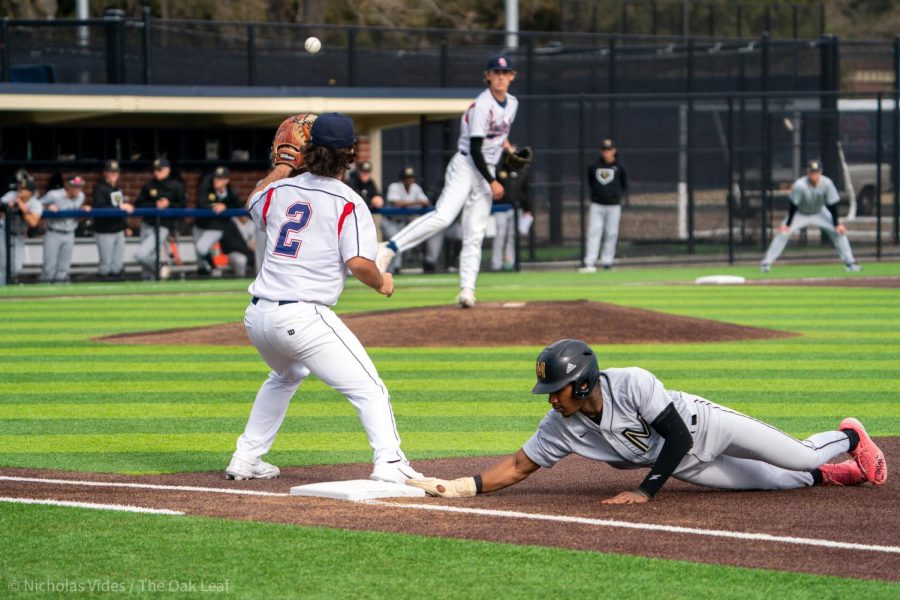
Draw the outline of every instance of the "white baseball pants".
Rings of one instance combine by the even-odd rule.
[[[813,485],[812,470],[849,450],[849,440],[845,432],[831,431],[815,434],[801,441],[767,424],[735,411],[712,404],[709,411],[709,424],[700,454],[713,454],[712,460],[705,461],[693,454],[687,456],[673,474],[676,478],[696,484],[719,489],[757,490],[791,489]]]
[[[450,161],[446,170],[444,187],[433,211],[416,219],[391,238],[399,252],[407,251],[449,226],[462,211],[463,238],[460,259],[460,287],[474,289],[480,268],[483,241],[492,204],[492,196],[489,184],[479,172],[470,157],[457,152]]]
[[[586,245],[586,253],[583,261],[585,266],[595,266],[599,255],[603,266],[612,266],[614,262],[619,231],[621,212],[621,205],[602,205],[591,201],[589,211],[589,218],[588,233]],[[602,241],[602,257],[601,253],[601,239]]]
[[[374,464],[404,459],[388,392],[361,343],[329,307],[301,302],[279,306],[278,302],[262,299],[246,308],[244,323],[250,340],[272,370],[257,395],[244,432],[237,441],[237,455],[252,462],[269,451],[282,424],[290,402],[301,382],[311,373],[347,397],[356,410],[374,453]]]
[[[799,231],[809,226],[819,227],[829,237],[838,253],[845,264],[850,264],[855,262],[847,235],[838,235],[833,224],[832,215],[824,206],[819,213],[813,215],[795,214],[789,232],[785,234],[777,233],[772,240],[764,258],[761,264],[770,265],[776,261],[784,250],[794,232]]]

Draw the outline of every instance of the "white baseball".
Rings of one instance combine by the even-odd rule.
[[[321,41],[317,37],[311,36],[305,40],[304,46],[307,52],[314,54],[320,50],[322,46]]]

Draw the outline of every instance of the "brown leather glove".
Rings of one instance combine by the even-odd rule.
[[[272,145],[271,158],[273,165],[283,164],[288,165],[295,169],[299,169],[303,163],[302,147],[310,140],[310,128],[318,115],[312,113],[301,113],[287,118],[281,124],[275,134]]]

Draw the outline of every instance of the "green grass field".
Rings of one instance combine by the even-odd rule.
[[[532,547],[180,517],[112,514],[81,509],[0,505],[0,591],[12,580],[181,580],[230,581],[230,592],[245,596],[419,596],[423,594],[538,596],[565,593],[612,596],[657,596],[663,580],[669,597],[697,597],[714,588],[724,596],[897,597],[897,585]],[[266,369],[253,348],[114,346],[90,341],[97,335],[239,321],[247,302],[246,281],[214,281],[54,286],[9,286],[0,292],[0,465],[134,474],[224,469]],[[754,415],[799,436],[832,427],[848,413],[862,418],[873,435],[900,435],[900,293],[892,289],[850,288],[662,286],[659,281],[691,281],[698,275],[727,272],[758,278],[755,267],[629,269],[583,277],[567,272],[482,275],[478,300],[594,300],[802,333],[796,338],[720,344],[614,345],[597,348],[603,366],[639,365],[654,372],[669,388],[689,391]],[[529,395],[537,346],[508,348],[368,349],[390,391],[406,453],[413,459],[514,452],[533,431],[546,406],[544,398]],[[278,466],[368,461],[371,454],[351,405],[319,381],[304,382],[269,458]],[[458,281],[446,276],[399,277],[396,297],[387,300],[351,282],[336,310],[350,312],[449,303]],[[770,276],[844,276],[839,265],[780,267]],[[899,263],[867,264],[864,275],[900,275]],[[560,331],[559,337],[589,337],[589,331]]]

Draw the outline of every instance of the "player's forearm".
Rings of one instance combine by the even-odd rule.
[[[347,261],[347,266],[353,275],[362,283],[376,290],[380,290],[384,283],[382,273],[378,270],[373,261],[362,257],[354,257]]]
[[[479,493],[485,493],[499,490],[516,484],[522,481],[540,467],[532,462],[521,449],[516,454],[503,458],[488,469],[480,474],[480,488]],[[476,485],[479,479],[476,478]]]
[[[473,137],[470,141],[470,153],[477,170],[479,171],[488,183],[490,183],[495,180],[488,167],[482,151],[483,138]]]

